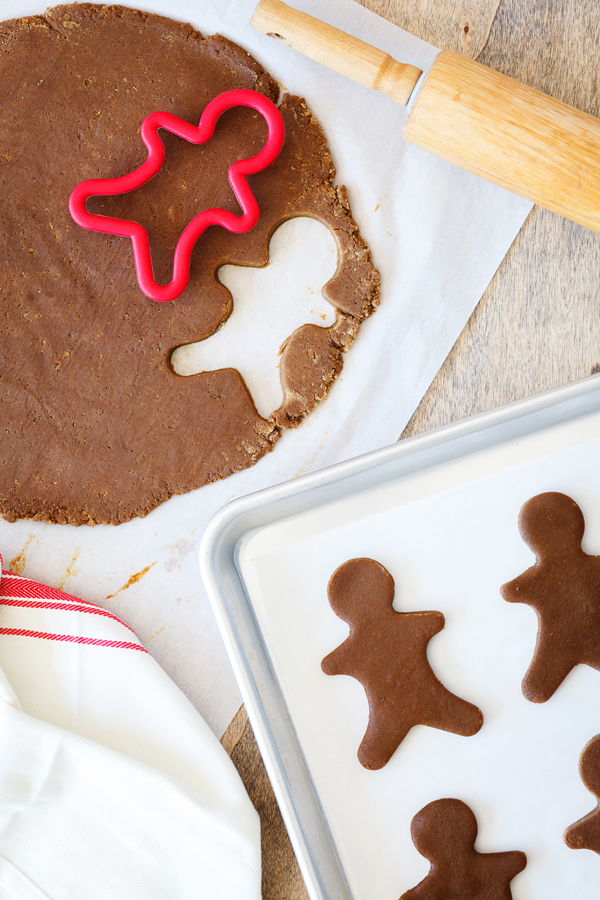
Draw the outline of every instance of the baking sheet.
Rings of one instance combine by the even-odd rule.
[[[145,519],[115,527],[76,528],[25,521],[10,524],[0,520],[0,547],[6,567],[106,606],[134,628],[152,654],[192,700],[218,735],[222,734],[241,701],[203,587],[198,583],[195,552],[200,535],[212,514],[230,499],[395,441],[462,329],[530,209],[532,204],[464,173],[401,140],[406,110],[385,98],[338,76],[248,27],[255,0],[129,0],[128,5],[190,22],[206,35],[218,31],[251,51],[288,90],[304,95],[326,131],[340,182],[347,185],[353,211],[382,275],[382,307],[362,328],[328,400],[297,431],[284,434],[272,454],[254,468],[162,505]],[[295,5],[384,49],[397,58],[427,68],[437,51],[350,0],[303,0]],[[327,258],[311,269],[304,264],[311,253],[310,235],[297,233],[285,242],[296,255],[299,287],[311,301],[326,279]],[[251,378],[261,412],[267,409],[277,385],[277,342],[271,363]],[[45,12],[45,0],[2,0],[2,18]],[[245,281],[233,296],[238,308],[253,293]],[[255,315],[257,333],[268,324],[269,312]],[[281,301],[276,284],[266,289],[273,302]]]
[[[532,565],[534,556],[517,534],[517,515],[524,501],[543,491],[562,491],[578,501],[586,520],[584,551],[600,555],[600,381],[592,378],[580,384],[424,438],[417,438],[409,448],[398,447],[313,477],[292,491],[268,492],[240,509],[235,557],[266,654],[298,744],[354,900],[393,900],[424,878],[429,866],[410,843],[410,820],[424,805],[440,797],[457,797],[470,805],[479,822],[479,851],[524,850],[528,867],[510,883],[514,900],[592,900],[600,892],[600,867],[594,852],[569,850],[562,840],[563,830],[594,807],[595,799],[580,782],[577,763],[584,745],[600,731],[600,674],[588,667],[578,665],[547,704],[532,704],[523,698],[519,685],[531,659],[537,628],[535,612],[525,605],[508,604],[500,598],[498,587]],[[396,609],[405,610],[439,609],[446,616],[446,628],[429,643],[431,667],[449,689],[481,707],[486,721],[477,736],[467,738],[420,726],[414,728],[382,771],[366,771],[355,756],[367,722],[367,704],[362,686],[347,676],[326,677],[320,670],[321,659],[345,639],[349,627],[334,615],[327,601],[327,583],[334,570],[347,559],[365,556],[378,560],[390,571],[396,582]],[[205,545],[204,571],[213,552],[222,596],[214,600],[227,606],[235,592],[220,544]],[[240,644],[258,651],[249,626],[240,631]],[[281,776],[267,747],[273,781],[282,788]],[[308,789],[290,782],[295,801]],[[223,537],[236,520],[232,506]],[[267,730],[258,719],[255,726],[263,739]],[[250,664],[260,688],[256,659]],[[253,706],[250,682],[247,701]]]

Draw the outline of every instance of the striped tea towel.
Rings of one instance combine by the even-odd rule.
[[[260,900],[260,849],[258,820],[231,761],[201,717],[122,621],[100,607],[2,570],[0,585],[0,900],[208,900]]]

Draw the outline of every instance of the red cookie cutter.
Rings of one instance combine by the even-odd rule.
[[[245,233],[255,226],[259,217],[259,207],[246,179],[247,175],[261,171],[273,162],[281,150],[285,135],[283,119],[275,104],[263,95],[252,90],[238,89],[220,94],[207,105],[197,127],[167,112],[155,112],[146,117],[141,126],[141,137],[148,150],[148,159],[133,172],[119,178],[89,179],[78,184],[70,195],[69,210],[74,221],[85,229],[132,238],[132,242],[138,283],[145,295],[156,301],[170,301],[180,296],[188,285],[191,257],[195,243],[209,226],[217,224],[234,233]],[[221,208],[211,208],[196,215],[183,231],[175,248],[172,281],[166,285],[158,285],[154,279],[147,230],[138,222],[88,213],[85,207],[88,197],[118,195],[132,191],[145,184],[159,172],[165,157],[165,148],[156,131],[162,128],[194,144],[203,144],[212,137],[218,119],[224,111],[236,106],[248,106],[258,111],[267,120],[268,136],[264,148],[255,156],[234,162],[229,169],[228,178],[235,195],[243,211],[241,217]]]

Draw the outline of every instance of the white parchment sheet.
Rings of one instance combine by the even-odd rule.
[[[352,210],[382,275],[381,307],[364,325],[346,360],[344,371],[324,404],[297,431],[284,434],[273,453],[251,470],[168,502],[144,519],[116,527],[77,528],[22,521],[12,524],[0,520],[0,548],[6,563],[28,576],[105,605],[135,628],[146,646],[197,706],[218,735],[223,732],[241,701],[197,571],[196,546],[209,517],[230,499],[395,441],[448,353],[529,212],[531,204],[460,171],[403,141],[400,133],[407,112],[384,96],[346,80],[248,27],[255,0],[130,0],[129,5],[190,22],[206,35],[218,31],[243,45],[291,92],[303,95],[323,126],[331,148],[339,182],[347,184]],[[394,57],[427,69],[437,51],[349,0],[302,0],[295,5],[390,52]],[[313,264],[307,264],[315,245],[314,224],[296,224],[273,252],[283,269],[295,265],[299,324],[325,314],[314,310],[322,284],[330,277],[331,253],[327,240],[315,239],[326,248]],[[245,304],[259,298],[270,311],[255,317],[257,334],[271,326],[273,305],[281,298],[277,277],[266,287],[252,286],[250,274],[229,272],[235,305],[229,329]],[[278,392],[277,335],[258,372],[244,371],[260,411],[267,412]],[[3,0],[0,9],[3,18],[44,12],[44,0]],[[238,340],[252,347],[256,335]]]
[[[410,839],[410,819],[428,803],[447,796],[461,799],[472,808],[479,822],[478,851],[522,850],[527,854],[527,868],[511,882],[513,900],[596,900],[600,893],[600,870],[595,852],[570,850],[563,842],[563,830],[595,807],[595,799],[584,787],[578,775],[579,756],[586,743],[600,731],[600,673],[584,665],[575,668],[548,702],[536,705],[524,699],[519,685],[532,657],[537,628],[536,612],[528,606],[503,602],[498,588],[533,564],[534,556],[518,535],[517,516],[524,501],[548,489],[566,493],[580,504],[586,520],[584,551],[600,556],[600,413],[591,417],[423,473],[380,486],[261,529],[244,539],[238,563],[280,686],[349,881],[355,900],[394,900],[426,876],[430,864],[418,854]],[[446,628],[431,640],[427,653],[434,672],[451,691],[480,707],[485,719],[479,734],[466,738],[423,726],[413,728],[384,769],[369,772],[360,765],[355,755],[367,725],[368,709],[363,686],[348,676],[325,676],[320,661],[348,637],[348,625],[334,615],[327,600],[327,582],[338,566],[354,557],[371,557],[386,566],[396,582],[395,608],[401,611],[437,610],[445,614]]]

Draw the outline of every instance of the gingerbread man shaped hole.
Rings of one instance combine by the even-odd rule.
[[[523,695],[532,702],[545,702],[551,697],[573,668],[581,663],[600,670],[600,558],[586,554],[581,547],[585,526],[583,515],[576,502],[562,493],[550,492],[534,496],[521,509],[518,522],[521,536],[536,555],[536,563],[519,577],[501,587],[501,595],[506,601],[524,603],[534,607],[538,617],[538,634],[533,659],[522,683]]]
[[[510,881],[525,868],[527,861],[525,854],[519,851],[511,851],[495,853],[479,853],[474,846],[478,830],[476,818],[469,806],[460,800],[447,798],[432,802],[418,812],[410,823],[412,840],[420,854],[430,861],[431,867],[427,876],[417,886],[403,894],[400,900],[511,900]]]
[[[358,751],[358,760],[366,769],[379,769],[387,763],[411,728],[419,723],[465,736],[476,734],[483,722],[482,713],[476,706],[454,695],[437,679],[427,659],[427,646],[430,639],[444,628],[444,615],[435,611],[397,613],[393,608],[394,582],[389,572],[375,560],[362,558],[349,560],[337,569],[329,582],[328,595],[330,604],[335,613],[351,626],[348,639],[322,661],[322,669],[326,675],[346,674],[356,678],[364,687],[369,704],[369,720],[366,732]]]
[[[335,333],[336,311],[322,294],[322,289],[334,277],[338,263],[338,248],[331,230],[318,220],[305,217],[288,220],[275,231],[269,244],[269,265],[263,268],[227,265],[219,268],[219,281],[231,292],[234,301],[231,315],[215,333],[201,341],[176,348],[171,357],[171,363],[178,374],[186,376],[201,372],[232,368],[239,371],[261,415],[267,418],[283,403],[292,373],[305,365],[301,357],[289,358],[294,342],[289,338],[300,329],[307,333],[307,328],[319,329],[318,334]]]

